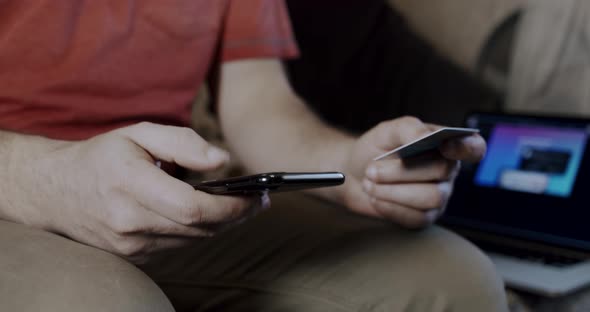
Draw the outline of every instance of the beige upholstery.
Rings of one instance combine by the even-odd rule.
[[[471,69],[475,63],[482,44],[493,27],[513,10],[528,0],[440,0],[436,1],[430,0],[389,0],[408,20],[411,26],[433,44],[439,51],[448,56],[457,63]]]

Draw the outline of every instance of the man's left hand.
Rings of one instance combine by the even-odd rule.
[[[486,145],[481,135],[473,135],[459,139],[450,140],[441,146],[438,150],[407,159],[399,159],[389,158],[377,161],[372,160],[376,156],[407,143],[436,130],[438,126],[428,125],[413,117],[403,117],[391,121],[383,122],[359,138],[352,147],[351,155],[348,161],[348,175],[344,198],[344,202],[351,210],[366,215],[387,219],[408,228],[421,228],[433,223],[442,215],[452,191],[454,180],[458,173],[461,160],[477,162],[485,155]]]

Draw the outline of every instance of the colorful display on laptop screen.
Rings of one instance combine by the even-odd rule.
[[[466,119],[467,127],[478,128],[488,144],[488,153],[480,164],[464,163],[455,184],[454,193],[449,202],[448,209],[441,222],[452,227],[494,235],[504,236],[578,249],[590,252],[590,233],[588,229],[590,193],[590,119],[547,116],[533,116],[508,114],[474,113]]]
[[[588,134],[584,129],[570,129],[524,125],[497,124],[492,130],[488,142],[488,153],[475,174],[474,181],[477,185],[487,187],[495,187],[515,191],[564,197],[570,196],[582,161]]]

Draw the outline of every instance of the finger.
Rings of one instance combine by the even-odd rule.
[[[439,130],[442,128],[446,127],[441,125],[429,123],[425,123],[426,127],[432,132]]]
[[[459,161],[446,159],[438,155],[439,156],[427,157],[421,156],[421,157],[407,161],[399,159],[385,159],[377,161],[373,161],[367,168],[366,175],[373,183],[393,183],[416,182],[443,181],[449,180],[455,175],[459,167]]]
[[[210,144],[198,135],[193,129],[186,128],[160,125],[144,122],[135,125],[117,130],[120,133],[144,149],[157,159],[177,164],[183,167],[194,170],[209,170],[214,169],[226,163],[229,159],[229,154],[225,151]]]
[[[364,190],[372,197],[381,201],[392,202],[404,206],[410,207],[419,210],[427,210],[444,208],[450,196],[452,189],[452,184],[449,182],[416,184],[375,184],[365,179],[363,186]]]
[[[439,215],[438,210],[431,210],[423,211],[410,208],[393,202],[374,199],[372,202],[374,208],[382,217],[390,220],[404,227],[411,229],[418,229],[429,225],[435,222]]]
[[[431,132],[428,126],[415,117],[403,117],[381,123],[371,131],[371,134],[377,147],[383,151],[387,151],[413,141]]]
[[[227,223],[208,224],[201,227],[212,232],[219,233],[224,232],[243,223],[259,214],[261,212],[270,208],[271,202],[268,192],[264,192],[260,197],[257,203],[244,215],[240,218]]]
[[[458,139],[453,139],[446,142],[439,149],[441,153],[445,158],[457,160],[463,160],[471,162],[477,162],[481,160],[484,156],[486,152],[486,143],[484,139],[478,134],[474,134],[469,136]]]
[[[232,196],[216,196],[195,190],[192,186],[168,175],[154,165],[146,161],[139,161],[133,164],[136,178],[123,187],[138,200],[140,204],[155,213],[178,223],[189,226],[208,224],[228,223],[236,220],[247,214],[257,200],[257,198]]]
[[[104,225],[116,234],[121,235],[128,235],[141,234],[143,235],[152,234],[182,237],[210,237],[215,233],[209,229],[197,227],[192,227],[177,223],[167,218],[163,217],[140,205],[137,201],[127,194],[114,194],[113,202],[115,204],[107,210],[109,214]]]

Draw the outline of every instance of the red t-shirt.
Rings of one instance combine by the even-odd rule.
[[[113,129],[141,121],[149,121],[173,125],[188,125],[190,121],[190,109],[195,95],[214,62],[259,57],[294,57],[297,53],[284,2],[279,0],[23,0],[4,0],[0,12],[0,128],[15,132],[37,134],[49,137],[70,140],[84,139]]]

